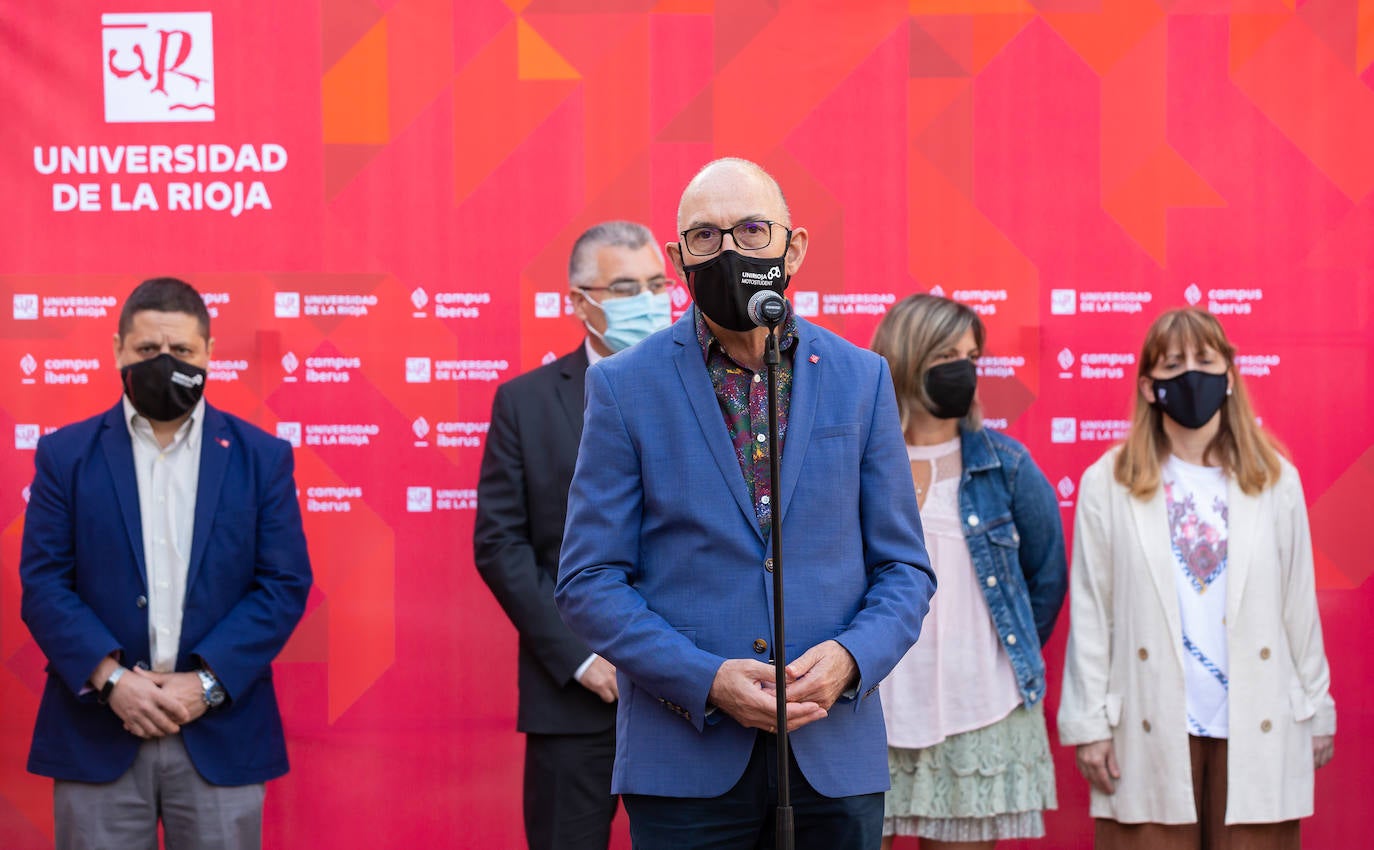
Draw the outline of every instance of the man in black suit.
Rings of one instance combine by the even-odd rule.
[[[565,626],[553,601],[568,495],[583,426],[584,376],[589,365],[669,325],[671,310],[663,257],[650,230],[639,224],[612,220],[595,226],[578,237],[569,261],[570,299],[588,334],[578,349],[497,388],[480,476],[474,542],[476,567],[519,632],[519,704],[517,729],[526,734],[523,816],[530,850],[606,850],[617,801],[610,791],[615,742],[615,702],[619,693],[614,666],[595,654]]]

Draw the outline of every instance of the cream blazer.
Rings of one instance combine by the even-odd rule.
[[[1181,626],[1163,487],[1145,502],[1134,498],[1113,478],[1114,448],[1083,473],[1076,512],[1071,571],[1070,630],[1058,724],[1060,743],[1073,746],[1112,738],[1121,775],[1114,795],[1091,792],[1091,815],[1126,822],[1187,823],[1196,822],[1186,721]],[[1229,722],[1227,823],[1278,822],[1313,814],[1313,735],[1335,734],[1335,712],[1316,599],[1312,550],[1303,490],[1295,467],[1283,460],[1280,481],[1256,496],[1245,495],[1233,481],[1229,489],[1226,622],[1229,653]]]

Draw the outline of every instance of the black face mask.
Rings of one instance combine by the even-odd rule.
[[[771,289],[781,295],[787,286],[788,277],[785,271],[785,254],[776,258],[758,258],[742,255],[733,250],[724,250],[715,257],[696,265],[682,267],[687,283],[695,302],[705,315],[723,328],[741,332],[753,329],[756,325],[749,316],[747,308],[750,298],[758,292]]]
[[[1227,374],[1213,374],[1195,370],[1191,370],[1169,379],[1153,379],[1152,383],[1155,400],[1164,413],[1180,425],[1189,429],[1197,429],[1208,423],[1221,408],[1228,393]]]
[[[975,394],[977,383],[977,366],[972,360],[965,358],[936,365],[926,371],[923,381],[926,394],[930,400],[930,412],[939,419],[961,419],[969,413]]]
[[[155,357],[126,365],[119,370],[124,391],[137,411],[150,420],[163,422],[176,420],[194,407],[202,397],[207,376],[206,370],[178,359],[165,352]]]

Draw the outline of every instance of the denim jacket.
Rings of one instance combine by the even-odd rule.
[[[1023,445],[1006,435],[985,429],[971,431],[961,428],[962,475],[959,487],[959,506],[967,545],[994,624],[1011,661],[1025,705],[1031,707],[1044,697],[1046,686],[1042,646],[1051,634],[1068,587],[1065,548],[1056,494]]]

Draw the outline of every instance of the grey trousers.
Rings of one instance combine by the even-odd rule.
[[[180,734],[144,741],[132,767],[116,781],[104,785],[56,780],[54,788],[55,850],[158,850],[158,821],[162,820],[166,850],[261,850],[262,816],[265,784],[228,787],[211,785],[201,778],[190,761]]]

